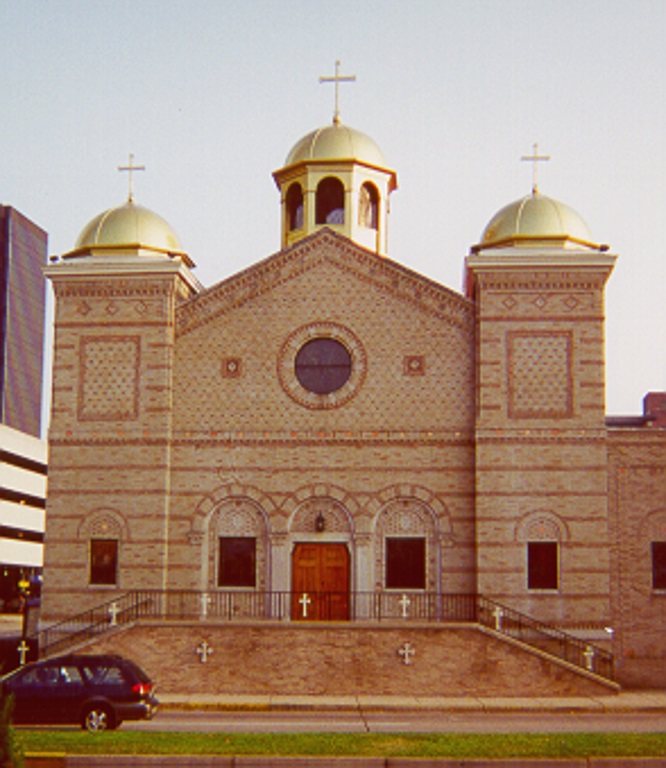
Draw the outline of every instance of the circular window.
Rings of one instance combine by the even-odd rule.
[[[318,394],[329,394],[338,390],[348,381],[351,371],[351,357],[349,352],[343,344],[333,338],[314,338],[304,344],[296,355],[295,366],[295,373],[298,380],[305,390]]]
[[[366,371],[366,355],[361,343],[350,330],[335,323],[317,322],[297,329],[285,342],[278,359],[278,375],[283,388],[290,397],[300,404],[312,409],[326,409],[338,407],[355,395],[364,380]]]

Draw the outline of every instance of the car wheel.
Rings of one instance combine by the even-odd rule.
[[[106,707],[102,705],[94,705],[86,709],[82,722],[82,728],[92,733],[96,733],[108,730],[113,730],[115,726],[113,713]]]

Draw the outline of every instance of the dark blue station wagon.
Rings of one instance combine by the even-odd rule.
[[[84,655],[73,654],[28,664],[3,677],[0,681],[3,697],[13,694],[15,702],[13,719],[15,724],[78,724],[92,733],[116,728],[125,720],[151,719],[157,712],[158,702],[154,695],[155,686],[146,673],[132,661],[116,655]]]

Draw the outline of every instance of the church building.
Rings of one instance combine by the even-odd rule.
[[[469,692],[473,676],[497,692],[523,678],[534,690],[553,692],[570,660],[559,658],[557,674],[542,672],[551,647],[563,637],[581,650],[584,685],[598,685],[597,672],[615,685],[666,685],[666,393],[650,394],[643,418],[608,419],[605,412],[604,291],[617,257],[593,238],[581,215],[536,189],[493,215],[479,211],[481,235],[464,260],[464,290],[451,289],[390,259],[387,235],[389,200],[398,180],[373,138],[335,120],[298,140],[273,176],[279,192],[281,239],[279,251],[208,288],[195,278],[193,261],[168,223],[132,199],[100,214],[84,227],[73,248],[45,268],[55,294],[55,328],[42,627],[54,627],[84,611],[100,610],[113,630],[95,645],[133,654],[159,679],[175,661],[199,674],[200,690],[264,691],[269,683],[250,672],[240,681],[230,657],[270,666],[289,644],[295,669],[299,658],[336,670],[325,685],[296,677],[273,691],[420,691]],[[466,683],[437,677],[446,664],[467,667]],[[459,636],[456,653],[446,651],[445,630],[473,632]],[[395,689],[393,664],[417,678]],[[549,641],[529,650],[525,627]],[[605,674],[595,665],[601,657],[612,660]]]

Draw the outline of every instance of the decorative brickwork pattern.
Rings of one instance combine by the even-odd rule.
[[[316,531],[317,519],[321,514],[326,533],[340,533],[350,536],[353,529],[352,521],[347,511],[336,500],[325,498],[313,498],[303,503],[297,510],[291,522],[291,532],[311,535]]]
[[[512,332],[507,333],[509,412],[510,418],[563,418],[572,416],[573,402],[572,337],[569,332]]]
[[[548,511],[539,510],[529,513],[522,518],[516,526],[515,533],[515,541],[523,543],[530,541],[566,541],[569,537],[569,531],[564,521],[557,515]]]
[[[81,540],[86,540],[90,538],[106,538],[129,539],[129,529],[126,521],[116,510],[106,509],[99,509],[93,511],[86,516],[81,523],[76,536]]]
[[[81,338],[79,384],[79,420],[119,421],[135,420],[138,416],[139,402],[139,388],[140,340],[139,336],[107,336],[105,337],[85,337]]]

